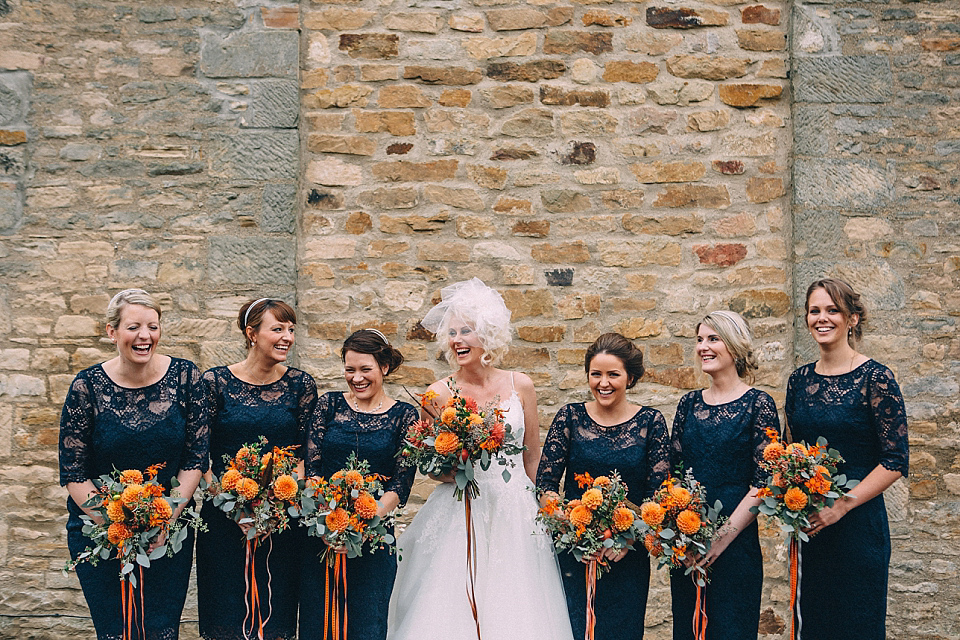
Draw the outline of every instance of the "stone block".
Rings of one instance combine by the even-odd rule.
[[[576,213],[589,210],[592,206],[589,198],[586,194],[575,191],[559,189],[544,189],[540,194],[542,206],[548,211],[555,213]]]
[[[722,267],[726,267],[734,265],[745,258],[747,254],[746,246],[742,244],[727,244],[722,243],[714,245],[694,245],[693,250],[697,256],[701,264],[709,264]]]
[[[546,326],[517,326],[517,334],[520,339],[528,342],[541,343],[559,342],[563,340],[567,328],[563,325],[550,325]]]
[[[268,28],[291,29],[299,29],[299,7],[277,7],[273,8],[265,7],[261,7],[261,16],[264,26]]]
[[[368,25],[377,14],[373,11],[365,9],[353,9],[341,7],[330,7],[317,11],[307,11],[304,16],[304,28],[311,30],[323,30],[336,31],[358,29]]]
[[[725,209],[731,204],[729,193],[725,185],[710,186],[706,185],[681,185],[679,186],[669,186],[659,194],[652,206],[657,207],[697,207],[711,209]]]
[[[753,319],[769,317],[779,317],[787,315],[791,307],[790,297],[784,292],[774,289],[764,289],[762,290],[749,290],[738,293],[730,301],[730,309],[740,314],[747,319]]]
[[[481,36],[470,37],[462,39],[462,46],[472,58],[482,60],[497,57],[505,57],[528,56],[536,53],[537,37],[534,32],[526,32],[516,36],[489,37]]]
[[[210,176],[240,179],[293,182],[297,179],[300,149],[299,134],[298,130],[279,130],[275,131],[237,132],[230,135],[216,134],[215,146],[209,166]]]
[[[795,100],[799,102],[828,103],[846,102],[855,103],[883,103],[892,99],[894,94],[892,70],[887,56],[850,56],[798,57],[793,60],[793,88]]]
[[[294,233],[296,225],[296,185],[290,184],[268,183],[264,188],[260,217],[260,228],[268,232]]]
[[[416,133],[415,117],[413,112],[402,112],[372,111],[354,110],[355,126],[358,133],[372,133],[387,132],[394,136],[410,136]]]
[[[487,22],[491,29],[496,31],[530,29],[547,26],[547,15],[537,9],[519,8],[487,10],[486,13]]]
[[[725,135],[721,140],[721,146],[727,154],[734,156],[747,156],[754,157],[775,155],[780,148],[777,137],[772,131],[758,136],[750,136],[735,134]]]
[[[55,336],[59,338],[69,338],[92,337],[100,335],[100,329],[99,322],[95,319],[88,316],[68,315],[58,317],[53,331]]]
[[[601,201],[604,207],[608,209],[618,209],[616,210],[639,208],[643,204],[644,192],[638,189],[617,189],[615,190],[601,192]]]
[[[784,186],[783,179],[778,177],[765,178],[759,177],[750,177],[747,182],[746,193],[749,201],[755,203],[764,203],[769,202],[785,195],[786,191]]]
[[[666,162],[656,161],[651,163],[633,164],[629,167],[639,183],[669,183],[697,181],[705,175],[706,170],[702,162]]]
[[[623,215],[621,223],[625,230],[639,235],[668,235],[672,236],[701,233],[704,227],[704,217],[698,214],[692,214],[686,216],[676,215],[651,216],[642,214],[628,214]]]
[[[736,58],[721,56],[711,56],[691,54],[674,55],[667,59],[666,66],[669,73],[675,76],[683,78],[698,78],[706,80],[723,80],[746,75],[749,60],[744,58]]]
[[[624,27],[629,26],[632,22],[632,17],[626,15],[615,13],[606,9],[592,9],[587,11],[582,15],[581,19],[583,26],[589,26],[594,25],[606,27]]]
[[[0,146],[15,146],[27,143],[27,136],[26,131],[20,130],[16,130],[0,129]]]
[[[429,200],[440,204],[444,204],[455,208],[466,209],[474,211],[482,211],[485,207],[482,199],[479,194],[475,189],[463,188],[455,188],[445,187],[438,185],[426,185],[423,191],[425,197]]]
[[[427,107],[431,106],[432,101],[424,95],[420,87],[416,85],[389,85],[381,88],[378,97],[378,106],[382,108],[410,108]]]
[[[506,183],[508,176],[508,171],[497,167],[488,167],[480,165],[466,165],[468,177],[479,186],[490,189],[502,190]]]
[[[613,114],[602,111],[586,110],[566,111],[560,113],[559,118],[561,130],[565,136],[604,136],[616,133],[619,122]]]
[[[713,110],[709,111],[696,112],[689,115],[687,119],[689,129],[693,131],[704,132],[715,131],[725,128],[730,122],[730,112],[727,110]]]
[[[581,240],[558,244],[542,243],[533,245],[531,249],[531,257],[538,262],[563,264],[570,263],[585,263],[590,261],[590,253],[585,242]]]
[[[501,129],[502,135],[513,137],[551,137],[554,133],[553,111],[547,109],[525,109],[505,121]]]
[[[395,182],[420,181],[438,181],[454,179],[458,165],[458,160],[440,160],[432,162],[416,163],[402,160],[376,163],[372,165],[372,173],[377,179]]]
[[[663,322],[661,319],[651,320],[641,317],[635,317],[622,320],[614,325],[614,330],[620,333],[625,337],[631,340],[642,338],[654,337],[660,335],[663,330]]]
[[[604,266],[611,267],[636,267],[653,265],[672,266],[678,266],[682,259],[682,247],[677,241],[660,238],[648,240],[625,240],[619,241],[605,240],[597,242],[597,248],[600,263]]]
[[[482,89],[481,88],[480,92],[488,103],[495,109],[507,108],[523,104],[533,103],[535,96],[535,92],[533,88],[522,85],[501,85]]]
[[[424,83],[431,84],[461,86],[479,83],[483,76],[480,70],[463,67],[432,67],[415,65],[404,67],[403,78],[408,79],[418,79]]]
[[[761,5],[751,5],[741,9],[741,20],[743,24],[764,24],[776,26],[780,24],[781,12],[779,8],[771,8]]]
[[[448,24],[451,29],[458,31],[479,33],[484,30],[484,18],[481,14],[471,13],[453,13],[448,20]]]
[[[443,91],[437,102],[442,106],[451,107],[465,107],[469,105],[472,100],[473,93],[467,89],[448,89]]]
[[[532,215],[532,204],[529,200],[507,197],[500,197],[494,205],[493,210],[499,214],[508,215]]]
[[[398,12],[388,13],[384,18],[383,24],[387,29],[394,30],[436,34],[439,32],[441,26],[442,14],[436,11],[421,11],[417,12]]]
[[[456,221],[456,232],[459,237],[464,238],[489,238],[494,237],[497,233],[497,229],[491,218],[483,216],[458,215]]]
[[[606,107],[610,105],[610,95],[608,91],[600,90],[593,91],[584,89],[567,90],[561,87],[548,85],[540,85],[540,104],[549,105],[572,106],[577,105],[588,107]]]
[[[215,283],[264,285],[271,284],[293,285],[296,281],[296,255],[295,246],[284,238],[244,237],[230,236],[210,236],[209,241],[209,252],[207,273],[211,281]]]
[[[306,204],[309,209],[332,210],[339,210],[344,208],[344,199],[342,193],[324,189],[317,189],[313,188],[307,193]]]
[[[544,54],[569,55],[579,52],[584,52],[596,55],[613,52],[613,34],[608,32],[577,31],[567,30],[550,30],[545,34],[542,49]]]
[[[658,56],[665,54],[683,42],[683,37],[680,33],[657,31],[640,31],[628,34],[624,41],[624,46],[627,51],[635,52]]]
[[[516,236],[525,237],[543,238],[548,236],[550,232],[550,222],[546,220],[519,220],[511,227],[511,233]]]
[[[300,89],[296,80],[264,79],[249,82],[251,97],[250,104],[247,111],[242,120],[243,126],[262,128],[294,128],[298,124],[300,105]]]
[[[505,303],[512,313],[511,320],[515,322],[528,317],[552,317],[555,302],[549,291],[545,289],[529,289],[525,290],[509,289],[501,292]]]
[[[678,29],[687,29],[699,27],[718,26],[726,26],[729,22],[729,14],[724,11],[703,8],[699,9],[686,8],[646,7],[646,21],[649,26],[659,29],[673,28]]]
[[[761,101],[778,99],[781,95],[783,88],[778,85],[743,83],[723,84],[718,87],[718,97],[723,103],[739,108],[760,106]]]
[[[464,263],[471,261],[471,245],[466,243],[445,241],[441,242],[429,241],[423,240],[417,243],[417,259],[425,261],[456,262]]]
[[[615,167],[599,167],[594,169],[575,171],[574,176],[578,183],[589,185],[603,184],[604,185],[617,184],[621,182],[620,173],[619,169]]]
[[[335,108],[362,107],[368,105],[368,97],[373,91],[372,87],[353,84],[346,84],[333,89],[322,89],[303,97],[303,107],[310,109],[322,109]]]
[[[351,58],[370,59],[385,59],[399,56],[399,36],[395,34],[371,33],[354,34],[348,33],[339,35],[339,49],[346,52]]]
[[[649,83],[655,80],[659,73],[658,65],[647,61],[635,62],[628,60],[612,60],[605,63],[602,77],[605,82],[625,82],[641,84],[645,83]]]
[[[794,196],[797,203],[817,207],[838,207],[852,209],[863,209],[885,206],[893,200],[894,194],[893,187],[894,181],[889,174],[889,170],[873,160],[819,158],[815,160],[798,157],[795,162],[794,179]]]
[[[310,133],[307,140],[307,150],[313,153],[336,153],[352,155],[372,156],[376,150],[376,141],[367,136],[316,134]]]
[[[345,162],[339,158],[327,156],[317,160],[310,161],[305,174],[306,182],[328,186],[357,186],[363,184],[363,171],[361,166]]]
[[[274,77],[296,78],[299,70],[299,33],[295,31],[255,31],[233,32],[225,35],[211,30],[200,30],[200,73],[209,78],[241,78]]]
[[[543,80],[554,79],[563,75],[567,68],[563,61],[555,60],[537,60],[523,63],[503,62],[490,63],[487,68],[486,75],[492,79],[504,82],[510,81],[531,82],[539,82]]]
[[[18,183],[12,182],[0,182],[0,231],[12,231],[18,226],[22,218],[24,202],[24,195]]]
[[[784,51],[787,45],[786,34],[781,31],[750,29],[742,29],[736,31],[739,47],[745,50],[766,52],[775,51]]]

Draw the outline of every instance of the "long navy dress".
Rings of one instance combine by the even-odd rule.
[[[59,450],[61,485],[95,479],[114,470],[136,469],[142,471],[152,464],[166,463],[156,477],[169,491],[172,478],[181,470],[206,470],[209,432],[205,396],[199,370],[188,360],[172,358],[167,371],[158,382],[142,388],[125,388],[114,383],[99,364],[79,372],[71,385],[61,415]],[[193,559],[193,538],[191,533],[180,552],[170,558],[165,557],[152,561],[143,578],[145,640],[169,640],[177,638]],[[99,640],[117,640],[122,637],[120,564],[118,560],[100,561],[96,567],[84,562],[76,568]],[[92,544],[82,533],[81,509],[68,497],[67,541],[73,559]],[[140,639],[139,629],[133,634]]]
[[[838,522],[825,528],[801,547],[800,611],[802,637],[815,640],[873,640],[885,637],[885,626],[888,572],[891,551],[886,511],[882,494],[850,511]],[[847,374],[826,376],[815,373],[815,362],[802,366],[790,376],[786,395],[785,412],[792,440],[813,443],[823,435],[846,461],[838,470],[851,478],[861,479],[878,466],[907,475],[909,458],[906,413],[901,393],[893,374],[888,368],[871,359]]]
[[[586,472],[594,477],[618,471],[628,490],[628,499],[637,505],[653,493],[669,474],[669,437],[665,420],[659,411],[644,406],[629,421],[613,426],[598,425],[589,415],[583,403],[567,404],[556,414],[545,441],[537,475],[537,487],[542,491],[559,491],[561,477],[566,473],[563,492],[566,499],[580,498],[584,490],[578,487],[574,475]],[[603,640],[641,640],[644,633],[644,618],[650,578],[650,560],[645,550],[638,546],[637,550],[628,553],[598,580],[595,597],[596,637]],[[586,598],[585,565],[568,553],[558,555],[574,639],[584,639],[586,619]]]
[[[408,498],[416,471],[416,467],[405,467],[400,464],[398,454],[408,427],[419,418],[417,411],[411,404],[397,402],[383,413],[366,413],[354,411],[341,392],[329,392],[320,397],[317,407],[317,418],[308,438],[306,462],[306,475],[328,478],[337,471],[344,468],[351,453],[356,453],[358,459],[370,462],[370,471],[389,478],[383,482],[384,490],[397,492],[402,506]],[[347,612],[349,637],[358,640],[382,640],[386,638],[388,608],[397,570],[397,556],[385,548],[372,552],[365,546],[362,556],[347,560]],[[308,537],[301,591],[300,640],[324,639],[324,603],[326,568],[320,556],[326,544],[317,537]]]
[[[780,425],[774,400],[767,393],[751,388],[738,399],[719,405],[704,403],[702,390],[690,392],[681,399],[675,416],[671,438],[672,467],[692,470],[695,477],[705,488],[709,504],[719,499],[722,503],[722,515],[728,518],[752,487],[763,488],[768,477],[759,466],[764,448],[769,442],[765,429],[772,428],[779,433]],[[762,558],[756,520],[742,530],[711,566],[706,594],[707,640],[755,640],[758,633],[763,575]],[[671,573],[674,640],[694,640],[692,620],[696,604],[696,588],[690,576],[675,568]]]
[[[255,385],[240,380],[226,367],[217,367],[204,372],[210,395],[211,417],[211,441],[210,450],[213,472],[219,477],[225,470],[224,454],[233,457],[244,444],[257,442],[262,434],[268,439],[267,449],[297,445],[296,455],[300,458],[308,427],[313,418],[317,397],[316,385],[310,374],[290,367],[278,381],[267,385]],[[197,575],[199,628],[201,637],[211,640],[240,640],[244,638],[243,627],[247,614],[245,577],[246,539],[238,525],[208,500],[201,511],[209,532],[199,534],[197,544]],[[294,521],[287,531],[273,534],[259,543],[254,557],[261,614],[268,619],[264,627],[264,638],[270,640],[288,639],[296,637],[298,594],[304,530]]]

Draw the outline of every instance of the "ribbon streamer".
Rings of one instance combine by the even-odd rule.
[[[790,571],[790,601],[791,623],[791,631],[790,636],[791,640],[800,640],[800,616],[799,605],[800,589],[799,585],[800,569],[800,541],[791,536],[789,553]]]
[[[596,590],[597,572],[597,559],[591,559],[586,566],[586,624],[585,635],[587,640],[594,640],[596,617],[594,606]]]
[[[466,527],[467,577],[466,592],[475,622],[478,640],[481,640],[481,634],[475,594],[475,587],[477,567],[477,560],[475,552],[476,542],[475,532],[472,525],[471,494],[468,488],[464,496]]]
[[[331,598],[330,582],[331,564],[328,558],[325,563],[326,567],[325,584],[324,640],[329,639],[331,618],[333,626],[332,636],[333,640],[347,640],[348,619],[347,606],[347,561],[343,554],[334,552],[333,571],[333,592]],[[342,583],[343,595],[341,599],[339,591]],[[341,600],[342,602],[342,615],[341,612]]]
[[[138,566],[139,583],[136,588],[130,578],[122,578],[121,592],[122,640],[135,640],[134,630],[138,630],[140,639],[145,639],[144,613],[145,609],[143,587],[143,566]],[[137,608],[136,595],[139,590],[139,606]]]
[[[696,588],[696,596],[695,609],[693,617],[693,628],[695,640],[706,640],[706,631],[708,619],[706,609],[706,586],[700,584],[694,571],[691,576]]]
[[[257,640],[263,640],[264,636],[263,627],[265,623],[260,608],[260,601],[255,568],[255,555],[259,540],[255,538],[246,542],[246,553],[244,577],[245,581],[245,606],[246,612],[242,627],[243,636],[246,640],[250,640],[252,634],[256,631]]]

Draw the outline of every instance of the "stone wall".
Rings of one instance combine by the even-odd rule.
[[[693,325],[708,310],[728,306],[750,318],[761,346],[759,385],[781,402],[787,374],[813,350],[795,314],[808,280],[826,271],[849,277],[867,293],[876,322],[864,349],[896,369],[912,419],[914,474],[889,492],[895,539],[891,578],[890,637],[942,638],[960,634],[954,615],[957,546],[950,541],[960,484],[955,472],[958,340],[957,141],[958,0],[924,3],[618,2],[602,0],[302,0],[299,4],[245,0],[146,2],[0,0],[0,516],[0,637],[91,637],[90,625],[76,579],[58,572],[65,559],[63,491],[55,485],[59,407],[75,371],[111,356],[101,314],[112,292],[142,285],[164,302],[164,349],[206,367],[235,360],[242,354],[233,319],[242,300],[269,294],[296,302],[300,317],[297,360],[325,388],[340,388],[338,345],[352,329],[376,325],[409,359],[393,380],[419,389],[448,370],[417,323],[445,284],[477,275],[502,292],[514,314],[515,340],[506,366],[529,372],[537,384],[543,430],[562,403],[587,398],[581,362],[585,348],[602,330],[619,330],[644,346],[649,371],[632,396],[671,417],[680,395],[705,383],[692,358]],[[765,529],[764,638],[781,637],[788,596],[776,533]],[[670,637],[668,582],[658,572],[647,617],[648,638]],[[196,637],[195,606],[191,597],[182,637]],[[417,484],[412,512],[431,489]]]

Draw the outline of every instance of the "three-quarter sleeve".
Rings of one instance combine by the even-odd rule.
[[[304,444],[302,449],[297,455],[303,458],[306,466],[306,458],[309,454],[310,436],[314,429],[314,425],[318,418],[317,406],[318,402],[318,393],[316,384],[312,376],[304,372],[302,376],[302,388],[299,395],[296,413],[296,418],[299,436],[298,440]]]
[[[315,400],[313,414],[307,426],[304,458],[305,468],[305,475],[309,477],[321,475],[321,453],[323,440],[327,426],[332,420],[333,401],[332,396],[333,392],[327,392]]]
[[[179,470],[198,470],[206,472],[209,468],[210,422],[211,414],[209,408],[210,397],[207,388],[207,384],[200,371],[193,363],[185,362],[181,380],[181,387],[184,393],[184,399],[186,412],[184,453],[181,458]]]
[[[872,421],[875,427],[880,447],[880,465],[891,471],[899,472],[904,476],[908,475],[909,462],[908,429],[904,401],[898,384],[891,370],[884,366],[879,366],[872,371],[868,381],[868,398]]]
[[[653,414],[648,424],[646,453],[647,457],[646,465],[647,475],[645,485],[644,499],[652,495],[669,476],[671,455],[670,444],[670,438],[665,419],[659,411],[651,409]]]
[[[571,433],[571,422],[572,414],[570,405],[565,405],[557,413],[554,418],[545,440],[537,472],[536,485],[539,490],[559,492],[562,478],[568,462]]]
[[[790,428],[794,413],[796,388],[796,381],[797,371],[795,371],[789,376],[787,385],[784,403],[784,411],[785,423],[782,428],[783,438],[784,441],[792,441],[792,434]]]
[[[762,489],[767,483],[769,475],[761,466],[763,459],[763,451],[771,441],[767,434],[767,429],[774,429],[780,436],[781,430],[779,418],[774,399],[768,394],[762,391],[757,393],[757,397],[753,407],[752,420],[752,436],[754,472],[751,486]]]
[[[393,473],[390,479],[384,486],[384,491],[393,491],[399,496],[399,505],[403,506],[408,500],[417,470],[416,466],[404,464],[398,450],[396,454]],[[396,422],[396,440],[399,444],[399,449],[402,449],[404,440],[409,427],[420,418],[417,411],[412,405],[402,403],[404,407]]]
[[[673,423],[670,440],[670,468],[679,468],[683,466],[683,449],[681,440],[683,432],[683,426],[686,420],[692,405],[694,391],[683,396],[678,404],[674,418]]]
[[[82,372],[73,381],[68,392],[61,414],[59,444],[60,486],[73,482],[83,482],[91,478],[88,464],[95,420],[95,414],[89,381]]]

